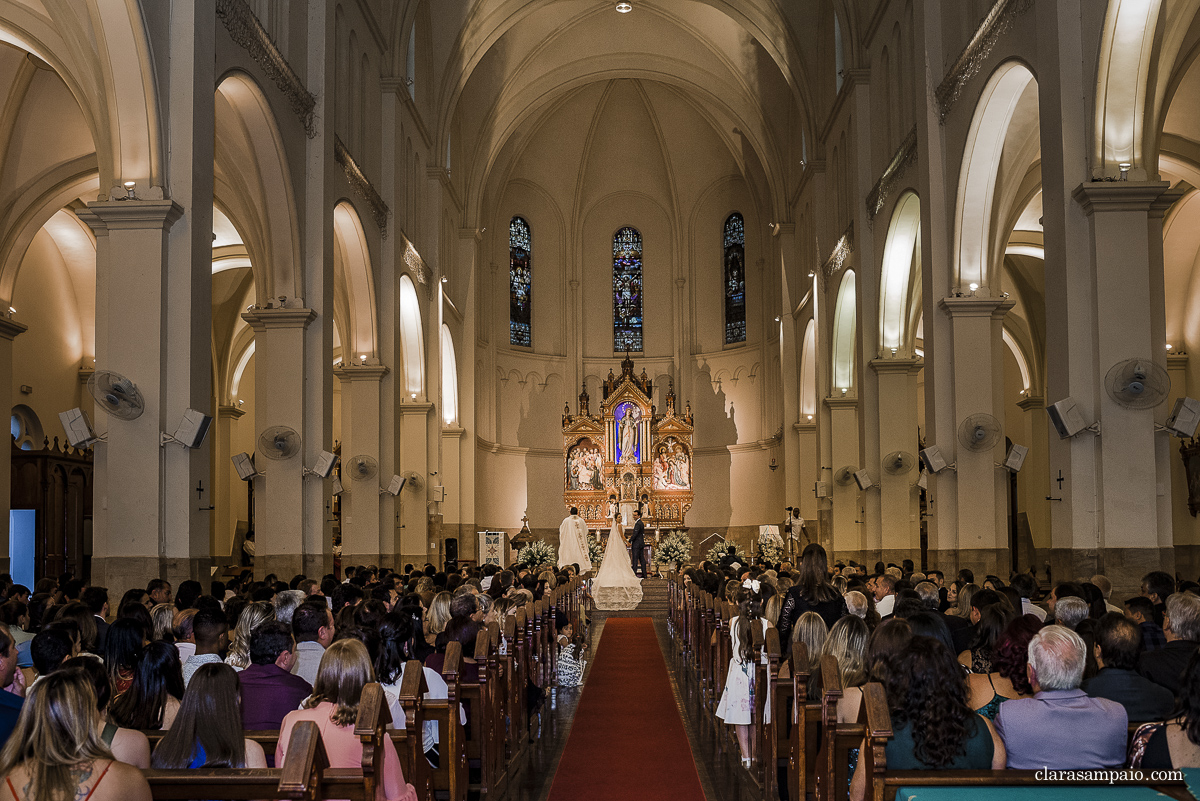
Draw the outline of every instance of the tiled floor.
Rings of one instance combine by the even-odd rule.
[[[701,783],[708,801],[750,801],[756,797],[753,784],[740,766],[736,748],[719,722],[703,712],[690,672],[674,649],[664,620],[657,619],[655,625],[668,669],[671,683],[690,743]],[[553,778],[567,740],[582,688],[554,690],[543,713],[541,727],[525,768],[509,790],[507,801],[544,801],[548,797]],[[590,651],[595,654],[605,627],[603,618],[593,620]]]

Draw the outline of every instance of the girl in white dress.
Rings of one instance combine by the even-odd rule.
[[[598,610],[629,610],[634,608],[642,601],[641,581],[633,571],[630,558],[623,535],[623,529],[620,519],[614,511],[611,529],[603,559],[593,583],[593,594]]]
[[[740,613],[730,621],[732,652],[723,693],[715,714],[726,723],[734,726],[744,767],[750,767],[751,725],[753,721],[753,701],[751,697],[751,676],[755,668],[753,648],[754,627],[760,627],[765,640],[765,633],[770,624],[762,615],[763,602],[759,590],[759,582],[747,578],[738,591],[735,599]],[[764,722],[770,722],[771,703],[765,705]],[[762,664],[768,663],[765,648],[761,652]]]

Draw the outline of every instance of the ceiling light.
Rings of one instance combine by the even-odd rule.
[[[632,3],[626,2],[618,2],[615,7],[617,12],[622,14],[631,12],[633,8]]]
[[[445,275],[441,278],[441,282],[444,283],[448,283],[448,279]]]

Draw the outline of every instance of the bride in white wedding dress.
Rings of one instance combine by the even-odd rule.
[[[611,611],[628,610],[635,608],[642,599],[641,579],[637,577],[632,568],[623,533],[623,528],[619,516],[614,515],[605,553],[597,574],[593,582],[592,593],[598,609]]]

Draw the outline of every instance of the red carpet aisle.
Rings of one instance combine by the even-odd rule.
[[[673,697],[666,668],[650,618],[608,618],[605,623],[599,648],[582,694],[549,797],[549,801],[612,801],[619,799],[690,801],[705,801],[687,737]]]

